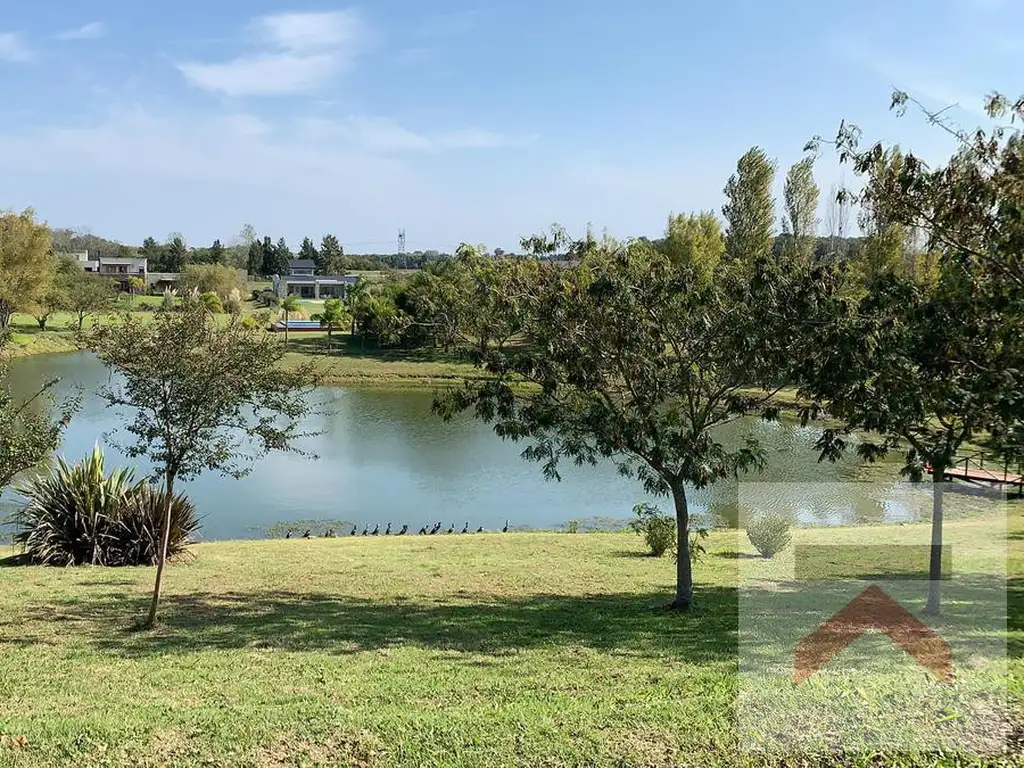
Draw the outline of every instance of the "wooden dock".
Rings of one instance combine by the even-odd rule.
[[[944,475],[944,480],[959,480],[974,484],[981,484],[1006,488],[1011,495],[1017,497],[1024,497],[1024,476],[1019,472],[1010,471],[1009,466],[994,466],[990,463],[987,468],[983,457],[969,456],[957,459],[956,463],[945,470]],[[926,465],[927,470],[931,471],[931,467]]]

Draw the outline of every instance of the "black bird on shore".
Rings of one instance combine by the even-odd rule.
[[[502,530],[503,533],[507,533],[509,529],[509,522],[507,519],[506,522]]]
[[[302,537],[306,539],[310,538],[311,534],[311,532],[308,528],[304,533]]]
[[[425,535],[427,534],[427,530],[426,526],[423,526],[419,531],[419,535]]]
[[[367,536],[369,531],[368,526],[369,525],[365,525],[363,530],[361,534],[363,536]]]
[[[387,525],[384,535],[391,535],[391,531],[392,525],[390,521]]]
[[[400,530],[397,535],[404,535],[406,534],[408,529],[408,525],[404,524]]]
[[[353,527],[351,531],[350,536],[356,536],[357,534],[357,525],[353,523]]]
[[[371,535],[375,536],[379,535],[379,522],[375,527],[373,531],[372,530]]]
[[[483,526],[481,526],[477,529],[476,533],[483,533],[484,531],[484,530]]]
[[[447,534],[453,534],[455,531],[455,525],[453,521],[450,527],[447,531]]]
[[[468,533],[469,525],[468,520],[461,532],[462,534]]]
[[[438,533],[441,527],[441,522],[440,522],[435,523],[435,524],[430,532],[431,535]]]
[[[335,529],[333,528],[329,528],[325,535],[326,538],[334,538],[335,536]]]
[[[288,529],[285,536],[286,539],[290,539],[292,535],[292,533],[291,529]]]

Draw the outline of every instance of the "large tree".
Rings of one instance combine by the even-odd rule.
[[[109,308],[115,295],[114,285],[110,279],[96,275],[81,272],[62,283],[66,301],[65,308],[75,314],[79,332],[83,329],[85,318],[90,314],[102,311]]]
[[[722,211],[727,224],[725,239],[725,254],[731,262],[750,262],[771,252],[774,236],[775,201],[771,191],[775,173],[775,164],[760,147],[753,147],[738,160],[736,171],[728,180],[724,190],[727,199]]]
[[[302,242],[298,254],[299,259],[309,260],[313,261],[315,265],[319,266],[319,262],[320,260],[318,252],[312,240],[307,235]]]
[[[284,350],[275,338],[234,318],[225,326],[218,324],[200,303],[182,311],[158,313],[150,324],[126,313],[117,323],[96,328],[90,341],[100,359],[119,375],[99,391],[107,406],[116,408],[135,442],[123,447],[129,456],[148,458],[163,481],[168,500],[151,607],[144,626],[152,627],[156,621],[170,529],[171,505],[175,484],[211,470],[237,478],[249,473],[254,460],[272,450],[299,451],[295,442],[307,434],[301,424],[311,410],[310,389],[316,381],[312,365],[285,368],[280,365]]]
[[[184,268],[188,260],[188,248],[182,236],[176,234],[170,238],[163,251],[163,271],[174,273],[180,273]]]
[[[487,376],[437,398],[434,408],[446,418],[466,409],[492,425],[500,437],[529,443],[522,456],[544,463],[544,476],[557,479],[560,460],[591,464],[603,459],[615,460],[624,474],[638,476],[649,492],[671,496],[679,535],[674,608],[686,609],[692,604],[689,491],[763,464],[763,452],[753,437],[738,447],[723,444],[718,427],[752,412],[772,416],[770,401],[780,382],[786,381],[799,354],[802,323],[815,314],[814,294],[823,283],[795,270],[789,276],[769,258],[750,259],[743,275],[725,265],[709,282],[692,265],[676,264],[643,241],[620,244],[609,240],[576,245],[584,254],[579,267],[544,267],[520,287],[524,344],[490,351],[480,359]],[[523,243],[545,249],[543,238]]]
[[[783,233],[786,237],[784,249],[788,257],[808,265],[812,260],[817,240],[818,220],[817,213],[820,191],[813,174],[813,158],[807,157],[793,165],[787,173],[783,195],[785,214],[783,218]]]
[[[292,254],[284,238],[280,238],[275,245],[271,241],[267,236],[263,242],[263,256],[264,260],[262,274],[284,276],[290,274],[290,263],[292,259]]]
[[[320,248],[315,257],[317,269],[320,274],[339,275],[344,273],[343,256],[343,250],[336,236],[332,234],[327,234],[322,237]]]
[[[880,437],[861,443],[861,451],[870,457],[900,446],[905,451],[907,472],[916,477],[928,471],[933,482],[932,541],[927,612],[940,611],[944,476],[966,441],[993,436],[991,448],[1007,457],[1019,457],[1024,420],[1024,178],[1024,145],[1019,128],[967,133],[944,124],[941,114],[928,112],[928,119],[953,134],[959,148],[946,164],[933,166],[878,143],[864,149],[856,126],[842,124],[835,140],[841,160],[850,162],[864,183],[858,201],[884,233],[911,228],[924,232],[926,251],[937,255],[932,278],[923,280],[899,267],[906,260],[875,254],[865,295],[851,314],[835,313],[835,322],[822,330],[822,343],[830,351],[805,373],[806,391],[844,421],[845,430],[828,429],[821,440],[825,455],[836,456],[845,446],[844,431],[870,429]],[[988,103],[995,117],[1009,112],[1024,120],[1024,98],[1013,105],[996,96]],[[913,100],[897,91],[892,105],[901,109]],[[903,236],[883,241],[893,251],[904,244]]]
[[[661,242],[659,249],[669,257],[676,265],[691,265],[703,279],[709,280],[716,270],[725,251],[725,243],[720,222],[713,212],[708,211],[697,214],[688,214],[670,215],[665,237]]]
[[[51,252],[51,236],[49,228],[45,224],[37,223],[33,209],[27,209],[21,213],[0,212],[0,332],[7,328],[12,314],[16,311],[29,308],[48,291],[56,267]]]

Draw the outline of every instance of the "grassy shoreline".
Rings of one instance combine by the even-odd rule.
[[[708,554],[696,569],[698,606],[689,616],[662,612],[672,590],[673,561],[641,557],[641,543],[635,535],[534,533],[213,542],[195,546],[195,558],[168,571],[162,627],[154,634],[127,630],[145,607],[153,569],[0,567],[0,677],[6,685],[0,717],[0,766],[194,766],[345,765],[378,766],[644,766],[749,764],[736,734],[733,707],[737,686],[737,580],[741,567],[776,574],[782,562],[754,559],[749,543],[737,532],[714,532],[707,541]],[[987,575],[1002,569],[1002,545],[1010,549],[1009,694],[1019,717],[1024,682],[1020,545],[1024,524],[992,517],[948,523],[955,568]],[[927,525],[797,530],[797,544],[926,543]],[[892,754],[886,764],[934,765],[938,755]],[[874,694],[870,676],[860,687],[866,697]],[[930,687],[927,679],[915,673],[916,685]],[[877,764],[878,754],[865,756],[865,764]]]

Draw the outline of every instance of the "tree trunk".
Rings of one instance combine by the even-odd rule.
[[[688,505],[685,488],[681,482],[675,482],[670,486],[676,513],[677,535],[677,579],[675,599],[670,607],[675,610],[684,611],[692,607],[693,599],[692,567],[689,548]]]
[[[77,329],[80,333],[82,331],[84,323],[84,319],[86,314],[85,312],[78,312],[78,322]]]
[[[171,527],[172,517],[174,475],[168,471],[165,476],[166,501],[164,525],[160,552],[158,557],[156,577],[150,610],[144,628],[151,629],[155,626],[161,590],[163,573],[167,557]]]
[[[944,485],[945,479],[944,472],[946,467],[941,464],[933,463],[932,468],[933,509],[932,516],[931,542],[929,572],[929,588],[925,614],[931,616],[938,616],[940,612],[942,564],[942,538]]]
[[[37,316],[36,318],[38,326],[39,326],[40,330],[45,330],[46,325],[48,320],[48,316]]]
[[[0,330],[5,329],[9,326],[10,320],[13,313],[13,309],[9,303],[6,300],[0,299]]]

